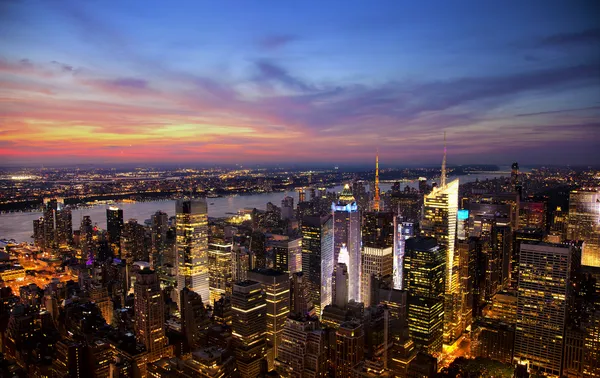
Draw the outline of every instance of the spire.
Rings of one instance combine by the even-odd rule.
[[[441,171],[440,186],[442,188],[446,186],[446,155],[447,151],[446,146],[446,133],[444,130],[444,151],[442,165]]]
[[[380,196],[379,179],[379,175],[378,150],[377,148],[376,159],[376,165],[375,178],[374,197],[373,210],[375,211],[379,211],[380,209]]]

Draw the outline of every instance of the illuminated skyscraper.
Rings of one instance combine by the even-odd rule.
[[[210,303],[213,304],[215,300],[219,300],[222,295],[230,296],[233,282],[232,244],[223,245],[223,244],[209,243],[208,248],[209,283],[210,297]]]
[[[349,261],[347,265],[349,277],[349,300],[360,301],[360,295],[361,254],[360,249],[361,238],[360,213],[354,197],[348,184],[346,184],[339,197],[338,202],[332,204],[332,210],[334,217],[335,230],[334,235],[335,240],[334,261],[338,262],[338,257],[342,248],[346,250],[349,257]]]
[[[436,355],[442,351],[443,339],[444,299],[445,259],[446,253],[444,247],[439,246],[434,238],[426,237],[418,237],[406,240],[405,271],[406,289],[409,295],[408,304],[409,329],[410,334],[416,345],[428,353]]]
[[[330,215],[314,216],[304,217],[302,224],[302,233],[303,237],[302,246],[302,270],[309,283],[311,299],[315,309],[316,314],[320,316],[322,311],[327,305],[331,304],[332,296],[332,281],[334,254],[334,232],[333,217]]]
[[[275,261],[274,265],[274,269],[292,274],[302,270],[302,238],[298,237],[299,238],[284,240],[274,240],[269,243],[272,247]]]
[[[46,248],[56,248],[62,245],[70,245],[72,242],[72,216],[70,210],[65,207],[62,199],[44,199],[44,215],[43,219],[44,239],[44,244]]]
[[[455,253],[455,243],[458,209],[458,195],[459,181],[457,179],[446,185],[434,188],[424,199],[424,218],[422,222],[421,235],[436,238],[439,244],[446,251],[445,298],[444,341],[450,345],[462,334],[461,323],[459,285],[459,255]]]
[[[148,361],[154,361],[164,357],[170,357],[172,352],[168,345],[168,340],[165,334],[164,326],[165,322],[165,306],[158,278],[155,272],[149,269],[143,269],[136,272],[135,276],[134,293],[135,325],[136,337],[138,341],[145,346],[148,353]]]
[[[360,322],[355,321],[343,322],[336,332],[336,342],[335,377],[344,378],[352,376],[353,369],[363,360],[364,354],[364,340],[365,338],[363,326]]]
[[[178,289],[189,288],[199,294],[202,298],[205,304],[210,302],[209,289],[208,256],[208,222],[207,205],[206,201],[203,197],[202,199],[178,200],[176,206],[177,258],[177,268],[178,266],[177,279]]]
[[[371,286],[371,277],[373,276],[378,278],[389,275],[391,276],[393,272],[393,265],[394,239],[395,235],[394,228],[394,214],[391,212],[383,212],[366,212],[364,215],[364,221],[362,233],[361,271],[361,300],[366,306],[377,305],[377,303],[372,303],[370,298]]]
[[[121,236],[121,240],[120,244],[121,248],[121,259],[125,260],[128,265],[132,264],[136,261],[148,261],[148,252],[145,247],[144,241],[145,235],[145,229],[143,225],[139,224],[136,219],[130,219],[124,224]]]
[[[123,210],[117,207],[111,206],[106,210],[107,224],[107,230],[109,242],[111,245],[115,256],[121,256],[121,249],[120,245],[121,239],[121,235],[124,223]]]
[[[533,370],[539,373],[553,377],[560,377],[562,366],[564,335],[570,280],[570,275],[572,258],[574,245],[564,244],[533,243],[523,242],[520,247],[520,255],[519,268],[520,274],[518,286],[517,315],[514,356],[517,361],[526,361]]]
[[[519,178],[519,166],[517,162],[516,162],[512,164],[511,177],[511,185],[513,192],[517,192],[520,191],[520,186],[521,186]]]
[[[266,346],[267,316],[265,296],[263,292],[261,283],[254,281],[242,281],[234,284],[231,301],[233,314],[232,331],[236,361],[238,369],[242,378],[256,378],[266,366],[265,356],[266,354]]]
[[[579,240],[584,242],[582,257],[582,265],[596,267],[600,267],[600,189],[592,190],[579,190],[570,192],[569,209],[569,218],[567,238],[570,240]]]
[[[153,269],[157,269],[163,265],[165,261],[164,256],[167,246],[168,218],[167,214],[161,211],[157,211],[151,218],[151,232],[152,248],[150,258],[150,264]]]
[[[274,358],[277,358],[277,353],[281,340],[282,334],[287,316],[290,312],[290,283],[289,274],[269,269],[260,269],[249,272],[249,279],[261,283],[267,305],[266,310],[267,321],[266,336],[268,346],[273,349]]]

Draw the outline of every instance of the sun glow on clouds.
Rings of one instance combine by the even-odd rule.
[[[281,17],[251,18],[277,8],[240,9],[240,15],[206,10],[172,14],[173,8],[154,10],[131,2],[127,17],[117,12],[118,2],[94,10],[95,4],[70,3],[50,8],[28,6],[25,1],[1,6],[0,19],[15,36],[14,41],[0,42],[0,160],[7,164],[24,164],[84,162],[196,162],[200,163],[371,162],[376,146],[388,164],[439,163],[443,130],[447,130],[451,163],[508,163],[523,156],[530,163],[580,163],[598,159],[600,116],[600,56],[591,54],[590,46],[600,41],[598,32],[581,32],[581,19],[567,13],[576,7],[561,12],[564,30],[557,31],[525,22],[529,30],[514,28],[495,44],[484,38],[459,39],[464,31],[440,25],[436,15],[406,6],[400,14],[411,16],[398,23],[392,11],[348,7],[343,12],[352,30],[338,17],[339,9],[323,7],[317,15],[309,9],[298,9],[298,26],[283,8]],[[493,57],[504,70],[484,66],[468,58],[471,51],[495,51]],[[486,26],[503,15],[464,18],[471,31]],[[214,14],[233,18],[201,26],[192,14]],[[137,11],[160,19],[164,17],[179,27],[155,29],[160,22],[148,23]],[[421,33],[427,21],[439,41]],[[558,146],[572,161],[549,151]],[[257,35],[225,35],[240,29]],[[26,32],[37,38],[25,38],[17,32],[29,25]],[[282,24],[261,26],[271,19],[281,20]],[[150,35],[162,37],[155,43],[148,43]],[[54,22],[36,23],[40,15]],[[447,66],[459,56],[464,56],[456,66]],[[119,27],[111,25],[113,9]],[[334,32],[323,26],[335,21]],[[400,67],[394,77],[388,67]],[[545,10],[532,7],[532,15]],[[278,34],[271,31],[295,28]],[[431,21],[415,16],[427,14]],[[509,21],[516,15],[505,14]]]

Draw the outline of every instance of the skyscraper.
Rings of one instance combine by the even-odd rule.
[[[406,289],[409,295],[408,304],[409,329],[410,334],[416,345],[420,347],[428,353],[435,355],[442,351],[443,337],[444,303],[445,251],[444,246],[439,246],[435,238],[427,237],[418,237],[406,240],[405,271]]]
[[[311,299],[317,315],[321,315],[322,310],[331,303],[332,297],[332,282],[334,251],[334,234],[333,217],[330,215],[312,216],[304,217],[302,224],[302,233],[303,237],[302,246],[302,270],[309,283]]]
[[[569,205],[568,228],[567,238],[570,240],[579,240],[584,242],[582,254],[582,265],[596,267],[600,267],[600,189],[595,189],[591,190],[577,190],[570,193]]]
[[[231,244],[225,244],[209,243],[208,248],[209,283],[210,297],[210,301],[211,305],[223,295],[230,296],[232,288],[233,280],[232,246]]]
[[[302,237],[284,240],[274,240],[269,243],[272,247],[275,261],[274,265],[274,269],[292,274],[302,270]]]
[[[267,305],[266,310],[267,321],[266,322],[266,337],[269,348],[273,348],[274,358],[277,358],[277,353],[281,340],[282,334],[286,319],[290,311],[290,282],[288,274],[270,269],[259,269],[249,272],[249,279],[261,283]]]
[[[153,269],[157,269],[163,265],[165,261],[164,256],[167,246],[168,219],[168,215],[160,210],[151,216],[151,232],[152,248],[150,258],[150,264]]]
[[[179,290],[185,287],[189,288],[200,295],[205,304],[210,302],[209,289],[208,256],[207,257],[208,243],[208,222],[207,205],[206,201],[203,197],[202,199],[181,199],[176,202],[176,209],[177,257],[177,282]]]
[[[148,251],[146,250],[144,241],[145,237],[145,229],[143,225],[139,224],[136,219],[130,219],[124,224],[121,236],[121,240],[120,244],[121,248],[121,259],[125,260],[128,265],[130,265],[136,261],[148,261]]]
[[[198,348],[202,346],[201,332],[210,325],[202,299],[198,294],[188,288],[183,288],[180,293],[180,308],[182,332],[190,349]]]
[[[336,307],[341,308],[345,308],[348,302],[348,292],[349,284],[348,273],[346,265],[347,264],[339,262],[336,266],[334,270],[333,285],[333,297],[332,302]]]
[[[115,256],[121,256],[121,249],[120,245],[121,239],[121,235],[124,223],[123,210],[117,207],[111,206],[106,211],[108,240],[112,247],[112,250]]]
[[[281,220],[289,220],[294,218],[294,198],[289,196],[285,196],[281,203]]]
[[[522,242],[520,248],[518,295],[517,304],[517,318],[514,355],[516,360],[526,361],[533,371],[553,377],[561,377],[564,336],[570,277],[572,249],[578,247],[567,244],[530,243]]]
[[[343,322],[336,332],[336,344],[335,349],[336,353],[335,366],[335,377],[344,378],[352,376],[353,369],[363,360],[364,354],[364,340],[365,338],[363,325],[359,322],[355,321]]]
[[[168,340],[165,334],[164,326],[165,322],[165,307],[161,289],[160,288],[158,278],[155,272],[149,269],[143,269],[136,272],[135,276],[134,293],[135,324],[136,336],[138,342],[144,345],[148,353],[148,361],[154,361],[164,357],[170,357],[172,352],[168,345]]]
[[[349,262],[347,265],[349,277],[349,299],[359,301],[360,299],[360,285],[361,263],[360,245],[361,241],[360,216],[359,210],[354,197],[348,184],[346,184],[339,197],[338,202],[332,204],[332,212],[334,216],[334,237],[335,239],[334,262],[338,262],[338,258],[341,249],[345,249],[349,257]]]
[[[362,234],[361,270],[362,269],[360,278],[361,286],[361,294],[360,301],[364,303],[366,307],[377,304],[372,302],[370,298],[372,276],[379,278],[393,273],[394,231],[394,214],[391,212],[373,211],[364,213],[364,218]]]
[[[310,377],[322,377],[326,376],[327,368],[327,335],[319,326],[319,322],[317,318],[307,318],[303,316],[290,316],[286,320],[282,336],[282,341],[279,347],[278,356],[275,362],[276,371],[283,377],[297,378]]]
[[[44,234],[44,244],[46,248],[56,248],[62,245],[68,245],[72,243],[72,216],[70,210],[64,206],[64,203],[62,199],[44,199],[44,206],[43,226]]]
[[[266,302],[261,283],[254,281],[242,281],[234,284],[231,301],[233,314],[232,331],[233,336],[236,361],[238,369],[242,378],[256,378],[266,364],[265,358],[266,350],[266,333],[267,329],[266,314]]]
[[[429,194],[424,197],[424,216],[421,229],[421,235],[436,238],[439,244],[444,250],[446,254],[445,262],[446,270],[445,274],[444,339],[445,343],[452,344],[462,333],[460,327],[461,321],[459,285],[459,255],[455,253],[455,241],[457,224],[459,180],[457,179],[445,185],[436,187]],[[441,181],[445,183],[445,172]]]

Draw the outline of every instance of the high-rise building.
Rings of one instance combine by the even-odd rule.
[[[266,336],[268,347],[273,349],[274,354],[274,358],[277,358],[278,349],[281,342],[282,334],[286,319],[290,311],[290,285],[289,274],[270,269],[259,269],[249,272],[249,279],[261,283],[267,305],[266,310],[267,321]]]
[[[547,202],[537,201],[528,199],[520,202],[519,207],[519,223],[520,227],[526,227],[539,228],[545,230],[547,229],[547,222],[546,218],[547,208]]]
[[[72,218],[71,211],[67,208],[65,208],[63,200],[59,198],[55,199],[45,199],[44,202],[43,224],[44,234],[44,246],[47,248],[56,248],[62,245],[70,245],[72,242]]]
[[[151,240],[152,248],[150,258],[150,264],[153,269],[157,269],[162,266],[165,262],[164,256],[166,252],[167,244],[167,233],[169,228],[168,221],[168,215],[160,210],[151,216]]]
[[[182,331],[188,345],[191,350],[201,347],[202,343],[201,332],[209,326],[210,324],[201,296],[188,288],[183,288],[180,293],[180,308]]]
[[[170,357],[173,351],[168,346],[168,340],[165,334],[165,305],[157,274],[153,271],[149,269],[143,269],[136,272],[134,288],[135,329],[138,342],[144,345],[148,353],[148,361],[154,361],[164,357]]]
[[[364,338],[365,338],[363,325],[359,322],[355,321],[349,321],[341,324],[336,333],[336,341],[335,350],[336,354],[335,365],[335,377],[344,378],[352,376],[353,369],[364,359]]]
[[[234,284],[231,301],[233,314],[232,329],[237,367],[242,378],[256,378],[266,367],[266,338],[267,326],[266,315],[267,313],[265,296],[263,292],[261,283],[254,281],[242,281]]]
[[[202,298],[205,304],[210,302],[208,259],[208,210],[206,201],[203,197],[202,199],[181,199],[177,201],[176,206],[177,254],[177,281],[178,289],[180,290],[186,287],[198,293]]]
[[[578,190],[570,192],[567,239],[572,240],[578,240],[584,242],[582,254],[582,265],[596,267],[600,267],[600,189],[592,190]]]
[[[297,238],[284,240],[275,240],[270,242],[273,252],[275,262],[274,269],[292,274],[302,270],[302,237]]]
[[[113,303],[111,298],[106,287],[96,286],[89,289],[89,295],[91,300],[97,305],[101,312],[103,317],[107,324],[111,325],[113,322]]]
[[[290,196],[286,196],[282,201],[281,206],[281,220],[290,220],[294,218],[294,198]]]
[[[345,308],[349,300],[348,297],[349,284],[348,273],[347,267],[345,263],[338,263],[334,269],[333,286],[333,297],[332,302],[336,307],[341,308]]]
[[[520,273],[519,269],[520,249],[521,243],[529,241],[534,242],[538,241],[541,242],[544,235],[543,230],[534,228],[525,228],[514,231],[514,239],[512,245],[513,248],[511,257],[510,268],[510,288],[516,290],[518,287],[519,277]]]
[[[334,218],[334,229],[335,246],[333,260],[337,263],[341,249],[346,249],[350,260],[347,265],[350,283],[349,290],[349,299],[359,301],[360,299],[360,285],[361,263],[360,247],[361,239],[360,216],[359,210],[354,197],[348,184],[346,184],[340,195],[337,203],[333,203],[331,208]]]
[[[542,243],[534,243],[522,242],[520,248],[519,268],[520,274],[518,286],[517,318],[514,356],[517,361],[525,361],[533,371],[552,377],[560,377],[562,373],[563,346],[569,289],[572,249],[576,246]]]
[[[366,306],[377,305],[377,303],[372,303],[370,297],[372,277],[380,278],[388,275],[392,276],[394,263],[394,251],[395,229],[394,227],[395,221],[393,212],[366,212],[364,215],[364,222],[362,231],[361,276],[361,300]]]
[[[405,241],[409,238],[414,236],[414,224],[411,222],[406,222],[402,221],[402,217],[398,215],[394,215],[394,235],[393,258],[393,278],[394,288],[399,290],[403,289],[403,284],[405,245]]]
[[[458,208],[458,195],[459,181],[457,179],[445,185],[434,188],[424,199],[424,216],[421,227],[421,235],[436,238],[441,247],[445,250],[445,265],[446,269],[445,276],[444,342],[451,345],[462,333],[461,325],[462,319],[459,286],[459,256],[455,251],[455,243]]]
[[[106,211],[108,240],[112,247],[112,250],[115,256],[121,256],[120,244],[121,242],[121,235],[124,225],[123,210],[117,207],[111,206]]]
[[[275,361],[275,368],[281,377],[299,378],[308,377],[322,377],[326,376],[327,370],[327,353],[328,341],[325,331],[320,329],[318,318],[309,318],[302,316],[290,316],[286,320],[282,335],[282,340],[279,346],[278,355]]]
[[[304,217],[302,224],[302,270],[310,286],[310,298],[315,309],[316,314],[320,316],[322,311],[327,305],[331,304],[332,296],[332,281],[334,254],[334,232],[333,217],[330,215],[312,216]]]
[[[210,297],[210,303],[213,304],[214,302],[219,300],[222,295],[230,296],[233,282],[232,246],[231,244],[225,244],[209,243],[208,248],[209,283]]]
[[[511,187],[513,192],[518,192],[520,195],[521,188],[521,184],[519,176],[519,166],[517,162],[516,162],[512,164],[511,177]]]
[[[312,296],[309,291],[310,289],[310,285],[303,272],[298,272],[293,274],[292,275],[290,281],[290,298],[291,302],[290,307],[290,311],[296,315],[305,316],[312,307]]]
[[[136,261],[148,261],[149,254],[145,246],[145,229],[143,225],[139,224],[136,219],[130,219],[124,224],[121,236],[121,240],[120,244],[121,250],[121,259],[126,261],[127,265],[131,265]]]
[[[409,331],[411,337],[417,346],[421,348],[429,354],[436,355],[442,351],[443,339],[444,299],[445,258],[446,254],[445,248],[439,245],[434,237],[418,237],[406,240],[405,271],[406,289],[409,295],[408,304]]]

